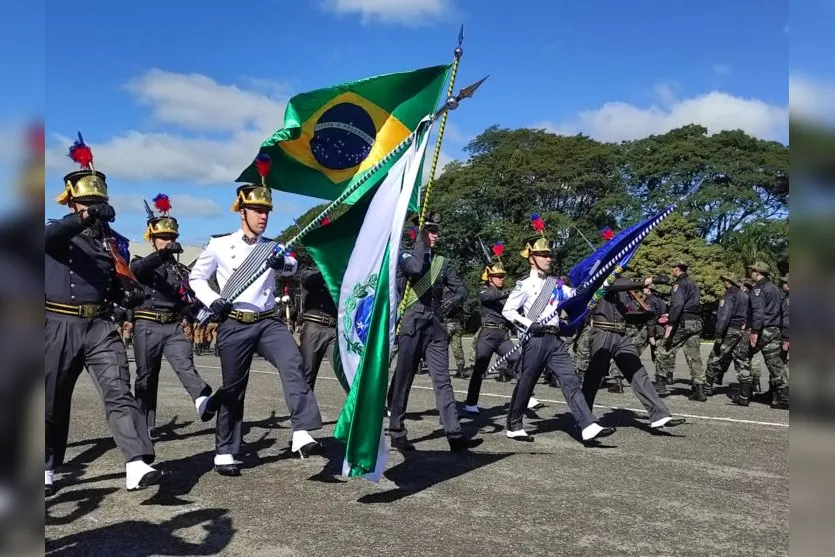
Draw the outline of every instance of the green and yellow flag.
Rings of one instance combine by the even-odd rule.
[[[334,199],[363,175],[364,171],[376,164],[411,133],[423,118],[434,111],[439,102],[451,65],[442,65],[406,72],[381,75],[300,94],[290,99],[285,112],[284,127],[263,142],[260,152],[269,155],[272,163],[265,182],[273,189],[329,200]],[[261,178],[254,163],[242,172],[237,182],[260,183]],[[363,192],[357,192],[349,201],[360,198]],[[389,169],[382,168],[380,176]]]

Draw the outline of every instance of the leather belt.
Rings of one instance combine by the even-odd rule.
[[[497,323],[485,322],[487,323],[482,323],[482,327],[492,329],[503,329],[507,330],[508,328],[506,325]]]
[[[593,319],[591,322],[591,326],[598,329],[609,332],[626,333],[626,323],[615,323],[604,321],[597,321]]]
[[[302,320],[319,324],[329,327],[332,327],[336,325],[336,318],[328,316],[319,315],[313,314],[305,314],[302,316]]]
[[[277,311],[274,307],[273,309],[261,312],[257,312],[236,310],[230,312],[229,317],[241,323],[249,324],[256,323],[270,317],[276,315]]]
[[[45,304],[45,309],[50,312],[59,314],[70,315],[90,319],[98,317],[109,311],[112,308],[108,305],[100,304],[68,304],[46,301]]]
[[[178,322],[178,315],[172,312],[162,311],[156,312],[148,310],[134,310],[134,317],[137,319],[142,319],[156,322],[162,324],[166,324]]]

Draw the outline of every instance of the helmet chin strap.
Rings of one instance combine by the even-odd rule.
[[[550,274],[549,273],[549,270],[545,270],[541,268],[537,262],[536,257],[532,255],[531,254],[530,258],[533,262],[533,267],[534,267],[540,272],[546,275]]]

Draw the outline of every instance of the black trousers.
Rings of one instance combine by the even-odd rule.
[[[193,401],[202,396],[211,394],[211,387],[199,376],[194,365],[192,346],[185,336],[180,323],[163,324],[145,319],[136,319],[133,344],[136,367],[136,376],[134,384],[134,394],[140,410],[145,416],[149,427],[155,427],[159,377],[163,354],[171,366]]]
[[[517,431],[523,428],[523,417],[537,381],[545,369],[557,377],[566,402],[581,430],[597,421],[583,397],[580,379],[576,374],[573,362],[565,344],[558,336],[548,334],[538,337],[533,337],[523,346],[519,364],[520,371],[510,403],[510,410],[507,420],[507,430]]]
[[[484,376],[488,369],[493,353],[497,354],[501,357],[511,350],[513,344],[510,340],[509,333],[506,328],[495,328],[481,327],[476,341],[474,370],[469,382],[466,404],[473,407],[477,405]]]
[[[85,365],[96,383],[102,399],[109,428],[126,461],[141,458],[150,464],[154,459],[154,449],[149,437],[147,424],[131,392],[128,362],[125,347],[112,321],[104,318],[89,319],[46,312],[45,323],[45,403],[46,407],[45,456],[45,469],[54,469],[63,464],[68,435],[72,395],[76,381]]]
[[[390,416],[389,423],[389,433],[392,438],[405,437],[407,433],[404,420],[410,390],[421,359],[426,362],[432,379],[437,408],[440,414],[446,436],[450,438],[461,438],[462,434],[449,372],[449,357],[446,327],[438,318],[431,314],[425,317],[410,315],[406,313],[398,340],[398,352],[396,368],[389,388],[388,399]]]
[[[300,330],[300,348],[303,361],[303,367],[305,376],[312,391],[315,387],[315,384],[322,361],[326,353],[334,349],[336,334],[336,328],[327,326],[319,323],[303,320]]]
[[[669,409],[657,394],[648,374],[641,361],[639,352],[635,344],[626,334],[610,331],[606,331],[593,327],[591,334],[591,352],[588,369],[582,387],[584,397],[589,408],[593,408],[595,398],[603,377],[608,373],[610,362],[614,361],[620,371],[630,384],[634,393],[648,413],[652,422],[671,415]]]
[[[278,370],[286,403],[290,413],[293,430],[316,430],[322,427],[321,415],[313,393],[306,380],[302,368],[302,358],[296,343],[284,322],[279,317],[271,317],[256,323],[244,324],[229,318],[219,325],[217,338],[223,385],[229,386],[241,379],[249,369],[256,350]],[[248,377],[222,396],[217,416],[216,447],[217,454],[238,455],[241,447],[245,395]]]

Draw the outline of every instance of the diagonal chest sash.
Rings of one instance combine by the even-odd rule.
[[[557,280],[555,277],[549,276],[544,280],[542,288],[526,316],[526,317],[532,321],[537,321],[543,311],[548,304],[551,297],[556,286]]]
[[[255,272],[267,259],[278,246],[277,242],[271,241],[258,243],[255,247],[245,259],[241,265],[233,272],[220,292],[221,297],[227,298],[247,281]]]
[[[404,305],[404,311],[416,303],[435,283],[439,277],[445,260],[443,256],[438,255],[433,258],[429,271],[419,278],[410,289]]]

